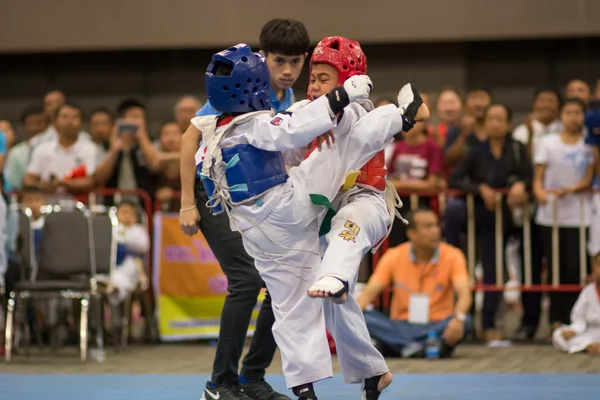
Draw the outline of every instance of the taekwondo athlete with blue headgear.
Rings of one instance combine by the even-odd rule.
[[[199,146],[200,136],[197,131],[184,134],[181,159],[183,164],[189,163],[189,167],[182,166],[182,210],[180,214],[180,224],[190,226],[193,234],[198,226],[219,263],[228,281],[228,291],[222,308],[218,343],[216,349],[210,385],[210,393],[222,400],[250,399],[257,400],[290,400],[288,396],[276,392],[264,379],[266,370],[272,362],[276,349],[272,331],[274,319],[269,292],[265,293],[256,321],[250,347],[241,364],[241,369],[238,377],[238,368],[246,339],[249,324],[259,296],[264,284],[258,272],[254,267],[254,261],[245,251],[240,234],[230,230],[227,215],[212,215],[205,205],[208,196],[200,180],[194,173],[194,155]],[[286,109],[295,101],[291,87],[300,74],[310,47],[308,32],[301,22],[287,19],[272,19],[263,26],[260,36],[261,51],[265,56],[270,75],[270,86],[269,90],[271,106],[277,113]],[[211,104],[209,100],[196,116],[221,114]]]
[[[196,155],[197,168],[210,196],[208,205],[216,213],[227,213],[231,222],[231,228],[242,233],[245,248],[252,257],[272,297],[275,320],[273,332],[282,355],[286,383],[300,399],[316,399],[311,383],[333,376],[323,317],[322,300],[309,298],[306,293],[315,276],[315,270],[320,261],[319,236],[319,223],[327,210],[313,203],[315,196],[333,200],[348,173],[357,169],[388,144],[395,133],[402,129],[404,119],[413,121],[423,99],[407,84],[401,92],[405,94],[400,109],[393,106],[380,108],[360,119],[349,103],[367,98],[373,86],[366,75],[354,76],[328,94],[293,113],[286,112],[272,115],[267,92],[268,70],[261,55],[252,52],[248,46],[242,44],[216,54],[206,73],[206,89],[212,105],[224,115],[193,118],[192,123],[202,134],[203,145]],[[324,156],[317,152],[287,173],[281,152],[304,146],[326,131],[333,130],[335,135],[338,123],[342,124],[334,149]]]

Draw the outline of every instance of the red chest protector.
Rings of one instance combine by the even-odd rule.
[[[372,187],[379,191],[385,191],[386,187],[385,183],[386,179],[387,169],[385,163],[385,152],[381,151],[374,156],[371,160],[360,169],[361,172],[356,181],[356,185],[361,185]]]
[[[360,169],[360,174],[356,180],[356,184],[370,187],[382,192],[386,190],[385,180],[387,172],[387,169],[385,163],[385,152],[381,151],[374,156],[371,160]],[[305,160],[314,151],[318,148],[318,143],[316,139],[305,152]]]

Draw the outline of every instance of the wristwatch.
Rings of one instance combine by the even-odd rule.
[[[454,316],[456,319],[462,322],[465,322],[467,318],[467,316],[463,313],[456,313]]]

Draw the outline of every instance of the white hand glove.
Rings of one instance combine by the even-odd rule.
[[[398,98],[398,106],[400,113],[403,117],[404,121],[403,131],[406,132],[412,128],[416,122],[416,117],[423,102],[423,100],[417,90],[410,84],[407,84],[399,91]]]
[[[349,98],[349,101],[352,102],[363,99],[368,99],[373,87],[372,81],[370,79],[367,75],[357,75],[351,77],[344,82],[343,86]]]
[[[398,94],[398,107],[402,115],[405,115],[410,105],[414,102],[415,98],[415,94],[411,85],[412,84],[407,84],[402,87]],[[415,112],[416,115],[416,109]],[[414,119],[414,114],[413,117]]]

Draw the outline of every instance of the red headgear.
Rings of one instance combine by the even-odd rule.
[[[338,72],[338,85],[342,84],[350,77],[356,75],[366,75],[367,65],[366,57],[361,48],[358,42],[339,36],[332,36],[325,38],[319,42],[315,48],[310,60],[309,75],[314,64],[319,63],[327,64],[335,68]],[[312,98],[309,93],[307,98]]]

